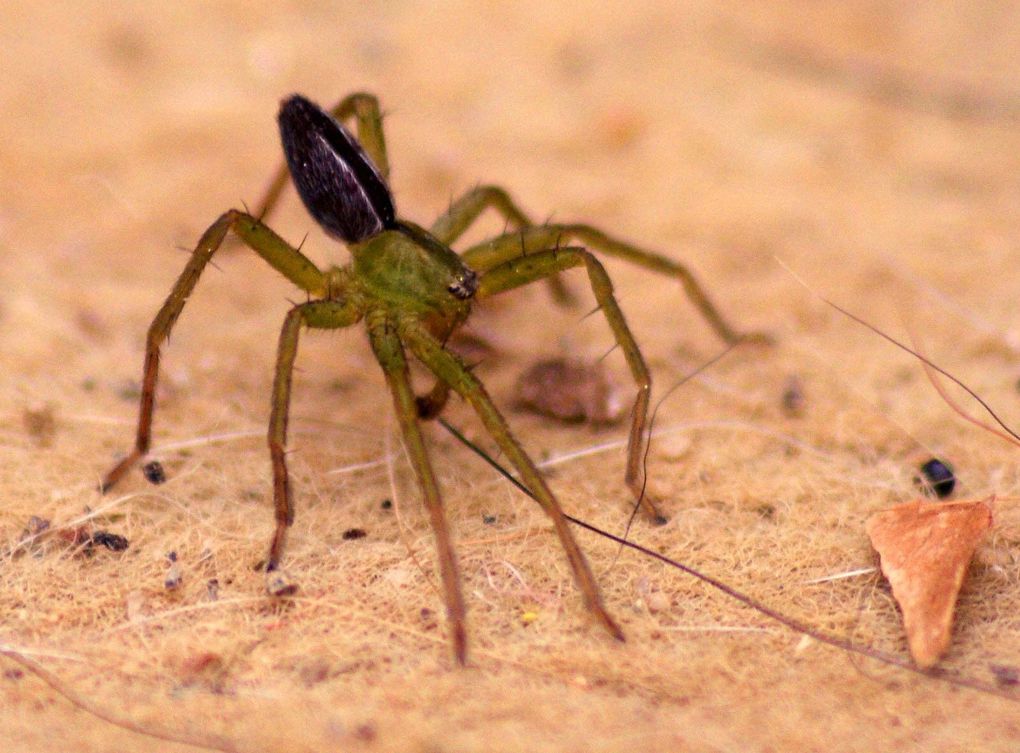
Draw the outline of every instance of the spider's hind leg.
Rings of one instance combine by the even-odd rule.
[[[480,299],[511,290],[579,266],[585,267],[592,291],[617,343],[624,355],[637,389],[631,416],[631,426],[628,442],[628,457],[625,474],[625,481],[650,518],[660,524],[666,520],[650,497],[645,492],[643,465],[645,434],[651,389],[651,376],[637,343],[614,296],[612,283],[602,264],[589,252],[583,248],[568,247],[543,250],[524,256],[518,256],[495,266],[481,276],[476,296]]]

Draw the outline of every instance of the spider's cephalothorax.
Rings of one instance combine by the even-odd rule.
[[[295,589],[279,568],[294,509],[286,459],[287,423],[294,363],[301,328],[338,329],[364,320],[371,346],[389,385],[402,435],[424,496],[435,538],[456,660],[466,662],[465,611],[454,553],[438,486],[419,423],[440,413],[451,389],[467,401],[552,520],[588,609],[611,634],[621,640],[623,634],[605,609],[593,575],[567,524],[558,502],[477,378],[443,343],[468,316],[472,302],[555,276],[569,268],[584,267],[597,303],[625,357],[637,387],[631,423],[625,481],[653,517],[660,517],[655,505],[642,494],[641,460],[650,391],[650,374],[613,294],[612,284],[601,263],[584,247],[562,245],[570,240],[678,279],[695,305],[725,341],[741,339],[719,315],[693,276],[679,263],[615,239],[587,224],[534,225],[501,188],[485,185],[467,192],[427,229],[397,218],[387,179],[389,171],[378,101],[371,94],[357,93],[344,98],[329,114],[298,94],[281,103],[279,124],[286,161],[254,214],[229,209],[207,229],[148,331],[135,449],[105,475],[101,489],[109,489],[149,450],[160,350],[205,267],[230,230],[309,297],[288,312],[279,338],[268,438],[273,470],[276,525],[266,565],[268,590],[279,597]],[[289,174],[311,216],[331,235],[348,245],[352,260],[347,267],[322,270],[263,223],[279,197]],[[487,207],[499,211],[514,230],[456,253],[450,248]],[[408,352],[434,374],[437,383],[426,397],[416,398],[409,378]],[[357,126],[357,140],[340,122],[353,118]]]

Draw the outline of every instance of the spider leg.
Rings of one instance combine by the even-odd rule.
[[[378,100],[374,95],[364,92],[356,92],[347,96],[329,111],[332,116],[342,122],[354,117],[357,129],[356,137],[378,170],[384,181],[388,181],[389,168],[382,122],[382,115]],[[276,170],[262,198],[257,204],[253,214],[260,219],[265,219],[272,212],[288,182],[289,172],[285,160]]]
[[[435,384],[429,392],[416,398],[417,416],[423,420],[432,420],[439,416],[448,401],[450,390],[449,386],[443,380],[436,380]]]
[[[230,209],[214,222],[201,237],[189,261],[148,330],[135,449],[108,472],[101,483],[100,490],[106,492],[149,450],[161,345],[165,341],[199,279],[203,270],[230,230],[278,271],[303,290],[315,295],[326,293],[325,276],[308,258],[282,240],[275,232],[250,215]]]
[[[625,482],[653,520],[666,521],[653,502],[644,492],[644,481],[642,463],[651,386],[651,376],[635,339],[614,296],[612,282],[602,265],[594,255],[582,248],[566,247],[539,251],[516,257],[490,268],[481,276],[476,294],[479,299],[505,292],[575,267],[584,266],[597,303],[623,353],[637,387],[628,442],[628,457],[625,475]]]
[[[481,273],[521,255],[557,247],[568,241],[575,241],[609,256],[619,258],[680,281],[687,296],[722,340],[729,344],[744,341],[771,343],[771,338],[765,333],[742,333],[731,326],[718,310],[700,283],[687,267],[669,258],[616,239],[589,225],[583,224],[552,224],[530,227],[520,231],[503,235],[476,245],[464,251],[462,257],[467,265]]]
[[[625,640],[622,631],[605,609],[596,581],[584,556],[572,535],[560,506],[541,474],[511,432],[509,427],[480,382],[456,356],[447,350],[420,325],[404,322],[400,332],[401,338],[420,361],[472,405],[484,425],[553,522],[556,533],[563,547],[586,606],[609,633],[618,640]]]
[[[486,209],[493,208],[510,225],[518,229],[532,227],[533,223],[504,188],[494,185],[482,185],[469,190],[452,203],[447,211],[434,222],[429,231],[442,243],[449,246],[458,240]],[[427,420],[436,418],[442,411],[448,399],[449,389],[441,380],[437,380],[430,392],[417,398],[419,418]],[[575,302],[575,297],[557,275],[547,279],[554,300],[561,305],[569,305]],[[519,233],[513,233],[514,237],[519,237]]]
[[[393,396],[395,410],[407,451],[420,485],[429,514],[431,526],[435,535],[447,614],[451,629],[455,657],[459,664],[466,665],[466,648],[465,607],[460,585],[459,573],[440,492],[418,422],[418,412],[402,343],[394,330],[384,321],[369,327],[370,338],[375,355],[382,367]]]
[[[301,326],[317,329],[336,329],[349,326],[357,322],[364,313],[353,302],[342,300],[314,301],[298,305],[289,311],[284,322],[279,340],[268,433],[268,443],[272,462],[274,486],[274,505],[276,526],[266,563],[267,589],[273,596],[293,592],[294,588],[278,570],[285,544],[286,533],[294,518],[292,495],[286,461],[287,430],[293,371]]]
[[[534,224],[512,198],[505,189],[494,185],[483,185],[468,191],[455,201],[448,210],[433,223],[430,232],[441,242],[448,246],[454,243],[487,208],[493,208],[503,217],[506,222],[518,229],[534,227]],[[548,279],[548,285],[555,301],[562,305],[570,305],[576,300],[560,278],[553,276]]]
[[[528,227],[534,224],[517,205],[506,191],[500,187],[492,185],[482,185],[468,191],[451,204],[448,210],[433,223],[430,231],[438,240],[446,245],[451,245],[463,234],[485,209],[492,207],[509,223],[518,228]]]

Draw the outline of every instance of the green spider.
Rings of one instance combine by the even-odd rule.
[[[301,328],[340,329],[365,321],[371,347],[386,377],[405,444],[423,494],[437,542],[438,558],[455,659],[464,665],[467,655],[465,612],[458,567],[438,485],[418,422],[441,412],[451,389],[467,401],[552,520],[587,608],[612,636],[623,641],[622,631],[606,610],[589,565],[569,530],[559,503],[478,379],[443,343],[469,316],[473,302],[584,266],[597,302],[623,352],[637,388],[630,429],[625,481],[650,514],[659,517],[653,503],[643,498],[641,461],[651,384],[648,368],[614,297],[612,283],[601,263],[586,248],[561,246],[561,240],[570,239],[675,278],[722,339],[731,343],[742,338],[723,320],[689,270],[674,261],[612,238],[583,223],[534,225],[501,188],[483,185],[464,194],[427,230],[397,217],[387,181],[388,167],[379,102],[371,94],[355,93],[342,100],[329,114],[302,96],[293,95],[282,102],[278,120],[286,159],[255,215],[231,209],[205,230],[185,268],[148,330],[135,449],[108,472],[100,487],[105,492],[148,452],[161,348],[204,269],[230,231],[310,297],[287,313],[279,340],[268,435],[274,482],[275,528],[266,563],[266,590],[278,597],[296,590],[280,569],[288,527],[294,522],[294,508],[286,461],[287,425],[293,370]],[[311,216],[331,235],[347,245],[352,259],[348,265],[321,270],[261,221],[286,185],[288,172]],[[455,254],[451,246],[487,207],[497,209],[514,230]],[[436,384],[428,395],[417,399],[408,374],[408,351],[435,375]],[[357,123],[357,140],[339,122],[352,117]]]

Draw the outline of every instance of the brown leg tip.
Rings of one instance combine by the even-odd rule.
[[[269,595],[275,598],[280,598],[290,596],[294,594],[298,591],[298,585],[287,577],[285,573],[278,569],[267,570],[266,577],[266,590]]]
[[[466,632],[462,626],[459,625],[453,628],[453,640],[455,660],[458,666],[463,667],[467,667],[467,643]]]
[[[625,636],[622,630],[608,613],[600,604],[593,610],[597,619],[614,639],[621,642],[626,642]]]
[[[144,452],[136,448],[113,467],[104,477],[98,488],[100,492],[104,494],[112,488],[144,454]]]

